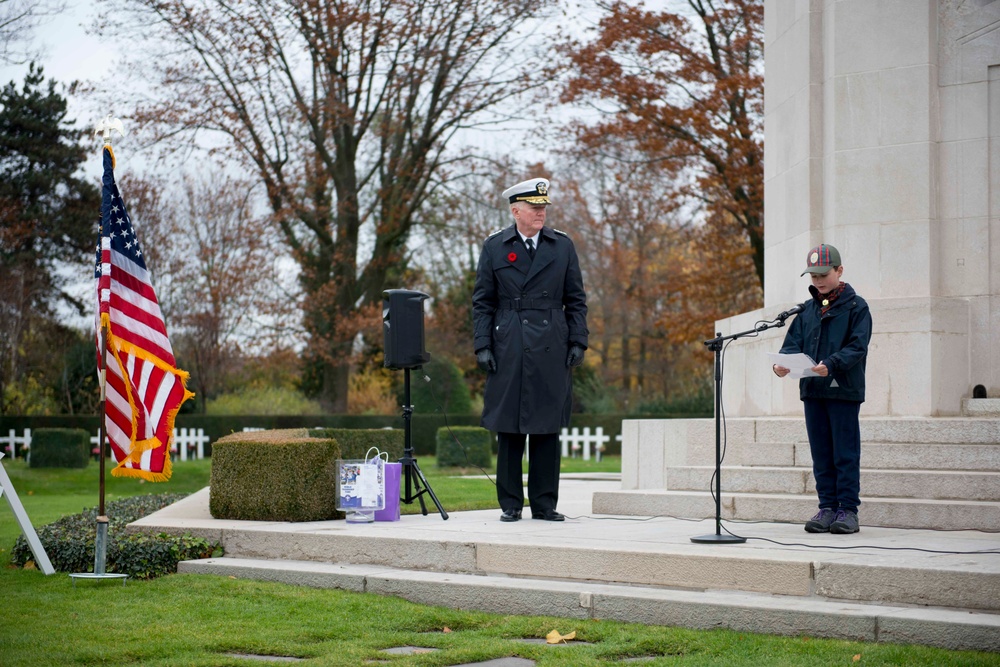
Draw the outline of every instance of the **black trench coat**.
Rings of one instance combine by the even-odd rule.
[[[586,296],[575,246],[565,233],[543,226],[534,259],[529,257],[515,226],[511,226],[486,238],[480,256],[473,295],[474,351],[490,346],[496,359],[497,372],[487,375],[481,426],[495,432],[535,434],[556,433],[569,424],[572,401],[571,369],[566,365],[570,343],[586,348],[588,340]]]

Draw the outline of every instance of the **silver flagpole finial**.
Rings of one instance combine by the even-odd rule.
[[[110,114],[97,124],[95,134],[103,134],[104,141],[105,145],[110,146],[112,142],[111,135],[112,130],[117,131],[120,136],[125,137],[125,132],[121,119],[115,118]]]

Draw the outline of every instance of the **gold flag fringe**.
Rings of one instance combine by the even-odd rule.
[[[101,325],[107,332],[108,347],[123,377],[127,376],[124,365],[120,357],[120,352],[126,352],[142,358],[166,372],[171,373],[178,378],[184,391],[184,396],[176,408],[166,414],[168,439],[165,444],[156,437],[143,440],[136,440],[136,427],[139,409],[129,382],[125,383],[127,397],[132,413],[129,455],[110,471],[112,476],[140,478],[152,482],[164,482],[170,479],[172,472],[172,465],[170,451],[176,415],[183,403],[196,395],[187,389],[188,373],[171,366],[155,356],[129,343],[120,340],[111,333],[110,316],[106,313],[101,314]],[[166,447],[163,472],[147,471],[128,464],[141,465],[142,454],[160,447]]]

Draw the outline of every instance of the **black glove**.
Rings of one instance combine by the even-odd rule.
[[[568,367],[576,367],[582,364],[584,358],[585,348],[578,345],[572,345],[569,350],[566,363]]]
[[[495,358],[490,348],[486,347],[476,352],[477,365],[481,370],[493,373],[497,372],[497,366]]]

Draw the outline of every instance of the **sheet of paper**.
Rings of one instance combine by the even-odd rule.
[[[818,376],[819,375],[810,369],[818,364],[807,355],[803,353],[788,354],[776,353],[768,353],[769,360],[772,364],[782,366],[787,368],[791,371],[787,377],[795,378],[810,377]]]
[[[364,499],[363,506],[374,506],[378,504],[378,499],[380,491],[379,486],[379,469],[377,465],[365,465],[361,467],[359,478],[359,495]]]

